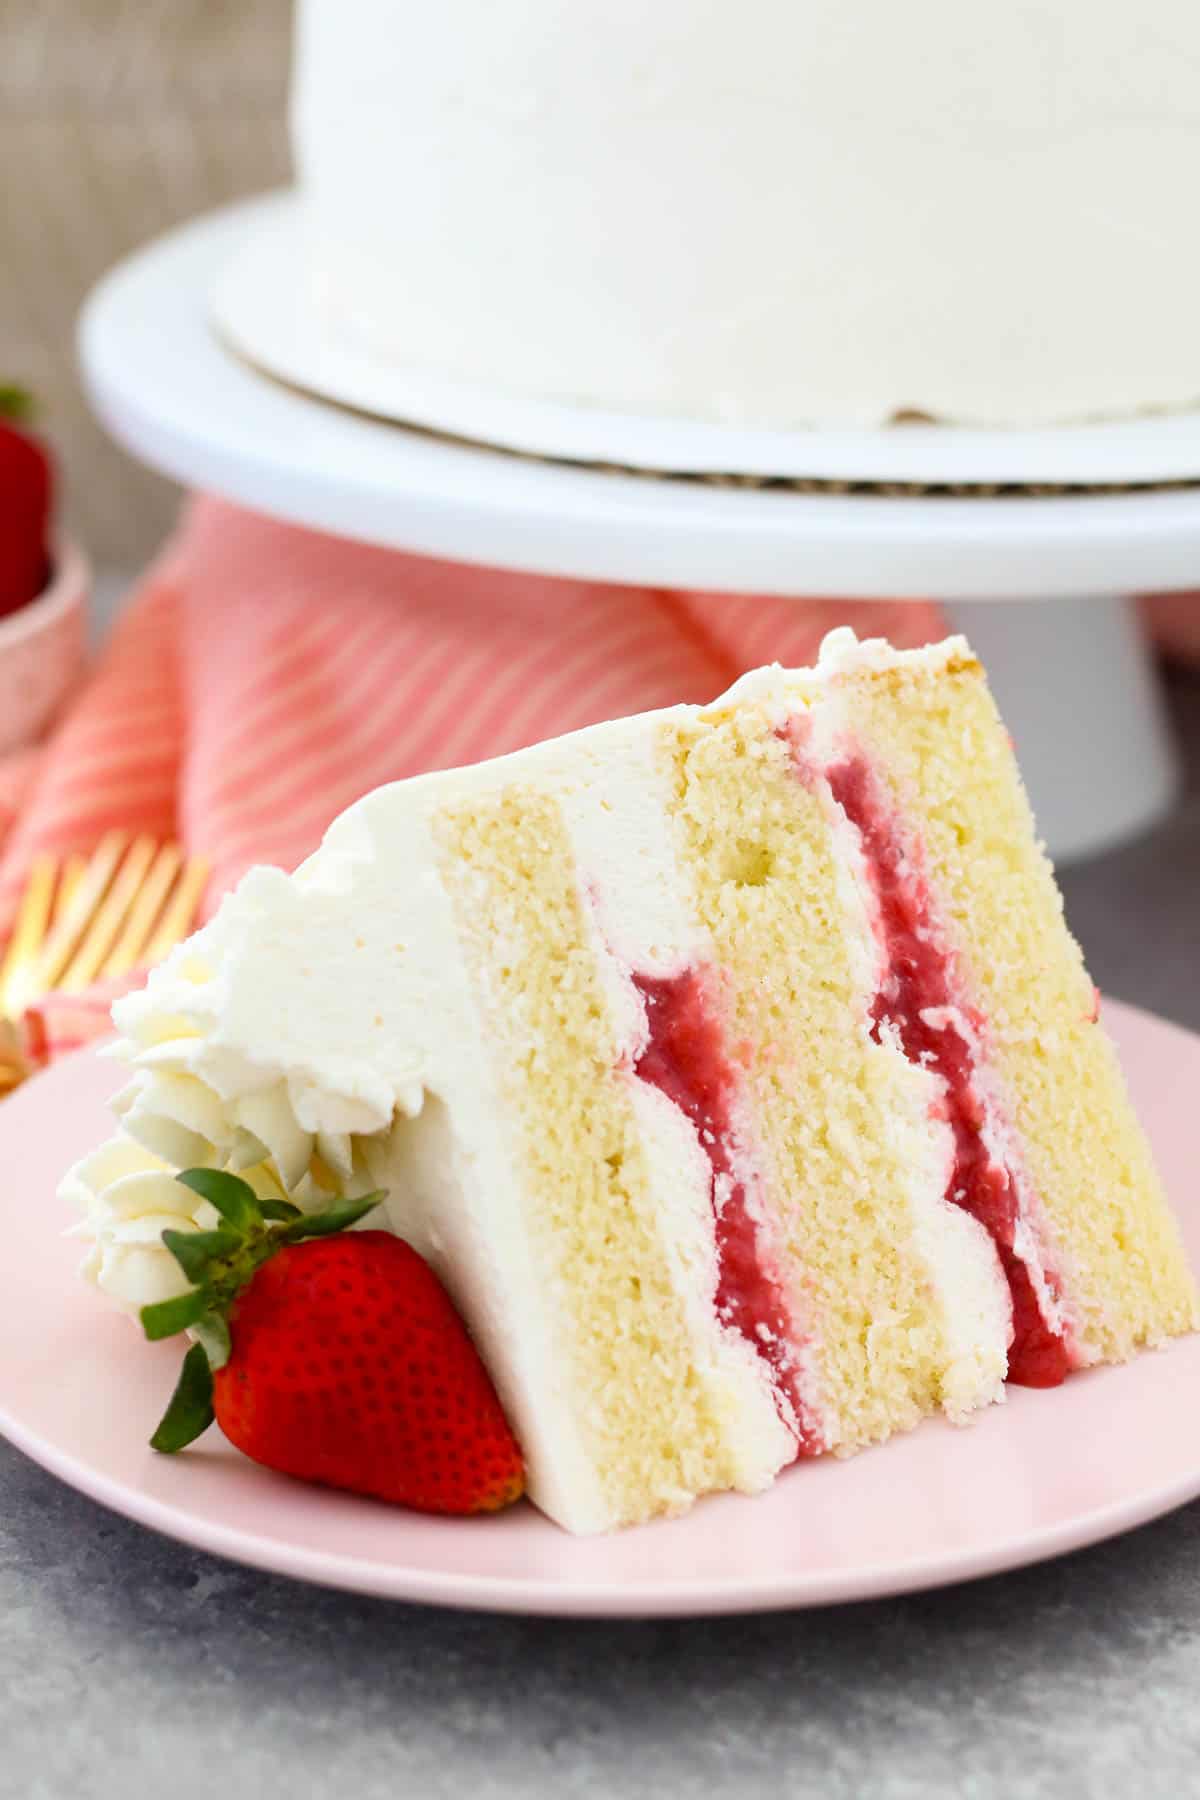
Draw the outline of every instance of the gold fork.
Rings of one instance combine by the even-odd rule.
[[[26,1074],[15,1024],[29,1005],[52,991],[76,993],[98,980],[110,980],[161,960],[192,928],[209,870],[204,858],[185,855],[178,843],[158,843],[149,836],[110,830],[89,857],[40,855],[34,859],[0,970],[0,1082],[0,1093],[17,1084]]]

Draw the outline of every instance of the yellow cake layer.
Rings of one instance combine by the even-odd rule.
[[[1003,1377],[1003,1346],[992,1348],[990,1370],[953,1364],[942,1308],[915,1242],[909,1185],[922,1158],[938,1193],[945,1174],[927,1139],[928,1083],[898,1054],[871,1041],[872,967],[852,954],[847,910],[826,809],[797,776],[787,747],[758,708],[719,708],[662,727],[674,774],[673,822],[722,976],[728,1041],[743,1048],[746,1104],[774,1218],[780,1266],[810,1347],[814,1395],[829,1448],[846,1451],[901,1430],[942,1405],[962,1412]]]
[[[570,839],[552,794],[516,786],[441,814],[438,825],[443,878],[453,898],[460,937],[472,966],[524,1186],[527,1230],[545,1295],[560,1295],[561,1353],[568,1359],[579,1402],[581,1432],[613,1523],[629,1523],[681,1508],[693,1495],[737,1485],[726,1393],[695,1370],[684,1312],[671,1284],[640,1136],[584,914]]]
[[[1013,753],[978,664],[963,658],[942,670],[912,665],[842,677],[839,686],[855,734],[904,818],[923,843],[926,872],[959,953],[969,995],[988,1019],[989,1060],[1048,1228],[1051,1264],[1061,1271],[1079,1346],[1088,1360],[1124,1360],[1138,1347],[1197,1325],[1197,1294],[1143,1134],[1130,1105],[1114,1050],[1095,1018],[1094,991],[1078,947],[1067,928],[1051,868],[1040,849]]]

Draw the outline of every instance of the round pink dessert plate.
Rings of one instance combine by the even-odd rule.
[[[0,1430],[19,1448],[69,1484],[131,1518],[204,1550],[301,1579],[408,1601],[556,1615],[657,1616],[743,1612],[865,1599],[993,1574],[1086,1546],[1153,1519],[1200,1494],[1200,1335],[1122,1366],[1078,1375],[1054,1392],[1013,1391],[966,1430],[937,1422],[849,1460],[796,1465],[763,1497],[711,1497],[684,1517],[593,1539],[573,1539],[525,1504],[492,1519],[440,1520],[277,1478],[237,1455],[214,1430],[179,1458],[160,1458],[145,1443],[175,1379],[180,1347],[144,1344],[135,1328],[78,1279],[79,1244],[61,1235],[71,1221],[55,1190],[62,1169],[109,1133],[106,1099],[120,1085],[120,1070],[85,1052],[30,1082],[0,1107],[0,1242]],[[1196,1193],[1194,1131],[1200,1084],[1200,1038],[1143,1013],[1110,1002],[1106,1012],[1196,1265],[1200,1266],[1200,1194]]]

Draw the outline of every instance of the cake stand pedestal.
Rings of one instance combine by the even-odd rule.
[[[656,479],[515,456],[397,426],[310,397],[258,372],[223,346],[210,324],[209,295],[255,220],[254,204],[213,214],[159,240],[115,269],[92,294],[81,321],[81,357],[94,404],[113,435],[138,456],[175,478],[284,519],[371,542],[465,562],[648,586],[849,598],[929,597],[942,602],[987,662],[1051,852],[1062,861],[1113,846],[1153,824],[1170,805],[1178,779],[1154,672],[1132,616],[1131,594],[1200,587],[1200,488],[1083,497],[917,498],[782,491]],[[1167,453],[1182,457],[1177,474],[1194,478],[1197,443],[1183,453],[1176,421]]]
[[[1041,831],[1054,858],[1062,864],[1116,846],[1149,829],[1170,810],[1179,788],[1179,769],[1165,714],[1159,680],[1131,599],[1102,593],[1051,599],[1032,606],[1014,607],[1009,601],[944,599],[944,609],[955,628],[966,633],[983,663],[1019,755]]]

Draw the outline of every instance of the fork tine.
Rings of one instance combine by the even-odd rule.
[[[65,969],[54,985],[64,993],[79,992],[95,979],[142,885],[143,880],[156,852],[155,840],[147,836],[140,836],[131,844]]]
[[[55,924],[64,916],[70,905],[79,883],[88,865],[88,858],[80,853],[73,853],[65,859],[60,875],[57,893],[54,900],[53,921]]]
[[[190,856],[184,865],[179,882],[144,953],[144,960],[151,965],[161,961],[192,929],[197,908],[210,874],[210,865],[204,857]]]
[[[0,1017],[0,1097],[22,1083],[29,1072],[16,1028],[8,1021]]]
[[[0,973],[0,1016],[9,1011],[9,991],[15,987],[18,972],[36,958],[49,926],[54,896],[57,861],[50,853],[39,853],[32,861],[26,886]]]
[[[115,830],[107,833],[88,859],[73,856],[62,864],[47,854],[34,859],[13,934],[0,965],[0,1097],[29,1073],[12,1024],[29,1005],[54,989],[67,993],[79,992],[98,976],[116,977],[143,963],[155,964],[190,931],[211,868],[205,858],[184,856],[181,846]]]
[[[166,898],[183,859],[182,847],[172,842],[163,845],[159,850],[126,917],[124,924],[100,971],[103,978],[110,979],[126,974],[137,965],[151,936]]]
[[[127,834],[117,829],[105,834],[93,853],[68,905],[52,925],[37,955],[15,972],[6,995],[6,1011],[15,1015],[31,1002],[53,988],[108,886],[128,842]]]

